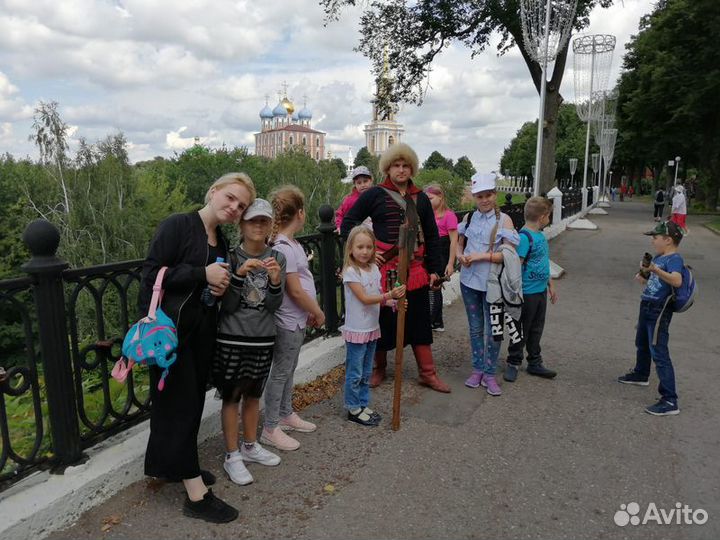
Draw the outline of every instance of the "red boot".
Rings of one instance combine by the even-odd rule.
[[[386,378],[387,355],[387,351],[376,351],[374,359],[375,365],[368,385],[372,388],[379,386]]]
[[[414,345],[412,348],[415,356],[419,371],[419,384],[427,386],[436,391],[444,393],[451,393],[450,387],[438,377],[433,360],[432,353],[430,345]]]

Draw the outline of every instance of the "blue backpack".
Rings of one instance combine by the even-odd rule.
[[[177,360],[176,350],[178,345],[177,331],[174,323],[170,317],[166,315],[159,306],[163,296],[162,281],[167,267],[162,267],[158,273],[153,289],[153,293],[148,315],[132,325],[125,337],[122,347],[123,356],[116,363],[111,373],[113,377],[120,382],[124,382],[129,372],[135,364],[151,366],[155,365],[164,369],[157,387],[162,392],[170,366]]]
[[[692,272],[692,268],[685,264],[681,272],[682,279],[682,283],[680,287],[674,289],[672,297],[673,301],[672,308],[674,312],[681,313],[687,311],[694,303],[697,292],[697,285]]]

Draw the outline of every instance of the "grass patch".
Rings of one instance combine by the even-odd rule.
[[[709,222],[705,224],[708,228],[717,233],[720,234],[720,217],[718,217]]]
[[[7,417],[9,441],[9,448],[20,458],[38,461],[52,456],[52,448],[45,379],[43,373],[38,373],[38,407],[33,399],[33,392],[31,388],[19,396],[4,395],[4,406]],[[116,420],[111,414],[104,418],[106,401],[100,374],[96,372],[83,374],[83,412],[89,422],[106,428]],[[128,386],[109,378],[108,385],[109,402],[114,411],[122,413],[128,405]],[[134,392],[137,400],[141,403],[145,402],[149,394],[149,371],[144,368],[133,369]],[[0,476],[4,476],[18,469],[18,464],[10,457],[0,472]],[[81,436],[88,436],[92,431],[80,419],[80,428]],[[133,403],[129,408],[127,414],[135,413],[138,409]],[[39,432],[43,433],[38,441]]]

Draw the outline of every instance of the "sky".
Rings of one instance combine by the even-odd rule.
[[[300,109],[305,98],[313,114],[312,127],[327,133],[326,144],[336,157],[346,158],[365,144],[363,126],[370,121],[374,85],[369,61],[353,49],[359,38],[358,10],[347,9],[339,21],[324,26],[323,12],[316,0],[236,1],[169,0],[0,0],[0,152],[37,158],[38,153],[29,139],[33,112],[39,101],[58,101],[63,120],[70,126],[72,148],[81,136],[92,143],[120,130],[127,137],[132,162],[160,156],[170,157],[194,144],[196,136],[205,146],[247,146],[254,152],[254,133],[259,131],[259,112],[269,94],[271,108],[275,106],[283,82],[287,82],[289,96]],[[472,60],[463,46],[450,46],[434,63],[424,105],[402,104],[397,120],[405,126],[404,141],[413,146],[423,161],[434,149],[453,159],[467,155],[479,171],[496,171],[502,152],[523,122],[537,118],[539,99],[517,47],[499,58],[492,47]],[[595,9],[585,33],[612,33],[617,39],[610,80],[617,79],[626,42],[636,33],[640,17],[652,10],[652,0],[625,0],[608,9]],[[571,52],[561,90],[567,102],[574,99]]]

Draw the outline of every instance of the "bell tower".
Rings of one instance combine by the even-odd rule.
[[[367,150],[374,155],[380,155],[391,145],[400,142],[404,130],[403,125],[397,122],[396,117],[398,110],[397,104],[391,101],[392,87],[393,81],[391,77],[387,47],[385,47],[383,73],[377,80],[376,87],[376,96],[373,102],[371,123],[366,125],[364,129]]]

